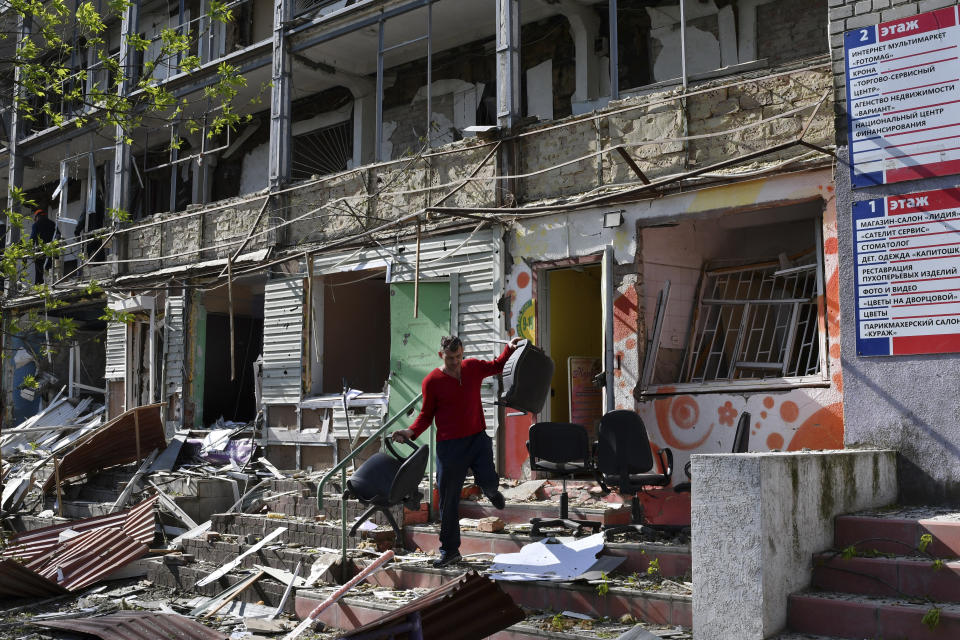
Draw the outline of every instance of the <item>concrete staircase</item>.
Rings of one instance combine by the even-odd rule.
[[[947,516],[928,518],[916,513],[876,513],[865,515],[849,515],[836,518],[834,550],[815,556],[811,590],[790,596],[787,626],[794,632],[813,634],[834,638],[870,638],[922,640],[943,640],[960,638],[960,561],[960,520]]]
[[[109,468],[63,486],[63,518],[71,520],[105,515],[111,512],[113,505],[137,470],[138,464],[129,464]],[[168,477],[161,474],[153,474],[150,479],[159,485],[195,522],[203,522],[213,513],[225,510],[236,500],[234,490],[229,482],[216,478],[173,476]],[[24,516],[22,524],[25,529],[32,529],[63,521],[56,519]],[[56,511],[56,493],[50,492],[44,496],[44,509]],[[141,499],[139,492],[144,485],[142,480],[126,503],[130,506]],[[180,522],[170,519],[169,523],[183,526]]]
[[[297,491],[269,502],[271,514],[224,514],[213,516],[211,531],[202,538],[184,541],[184,556],[172,555],[151,561],[147,578],[161,585],[212,597],[248,576],[235,570],[214,583],[196,588],[195,583],[280,525],[288,528],[279,545],[270,545],[245,558],[240,568],[249,569],[256,563],[292,571],[301,560],[304,576],[323,550],[340,549],[339,497],[329,495],[319,511],[309,485],[287,480],[273,482],[272,491]],[[691,628],[692,596],[611,585],[602,596],[595,585],[536,583],[500,584],[517,603],[542,618],[517,625],[493,637],[504,639],[578,638],[578,633],[543,629],[542,611],[559,612],[566,610],[616,621],[626,614],[639,621],[671,628]],[[427,559],[401,558],[415,561],[392,565],[369,580],[370,587],[358,589],[319,617],[328,627],[350,629],[372,621],[408,599],[370,597],[371,587],[385,588],[396,594],[434,588],[470,569],[482,570],[490,561],[475,559],[461,565],[436,570]],[[665,543],[620,542],[607,545],[607,553],[627,558],[617,574],[645,573],[655,559],[662,577],[690,576],[689,546]],[[555,502],[510,504],[501,512],[484,503],[463,501],[461,517],[474,518],[496,515],[508,523],[525,523],[532,516],[549,517],[556,515]],[[462,554],[514,552],[535,539],[524,533],[486,533],[463,529]],[[407,548],[434,551],[438,546],[437,526],[424,522],[423,512],[396,513],[401,519]],[[244,600],[277,607],[285,587],[274,579],[262,578],[239,597]],[[332,589],[300,590],[287,602],[286,611],[305,617]],[[368,547],[391,548],[394,543],[392,531],[384,526],[348,540],[348,549],[364,542]],[[618,521],[626,511],[616,508],[579,509],[579,517]],[[348,501],[348,519],[352,520],[364,509],[360,504]],[[377,516],[374,522],[385,526],[385,518]],[[363,566],[368,560],[359,557],[354,564]]]

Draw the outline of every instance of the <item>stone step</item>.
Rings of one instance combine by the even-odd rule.
[[[290,517],[280,518],[267,515],[229,513],[231,514],[214,514],[211,518],[211,532],[229,536],[240,537],[245,540],[250,539],[251,543],[279,527],[286,527],[287,531],[283,535],[283,542],[308,547],[325,547],[340,548],[341,528],[338,522],[321,522]],[[369,531],[358,531],[356,535],[348,537],[348,543],[351,548],[356,546],[361,540],[370,539],[379,542],[389,542],[392,549],[395,534],[382,515],[379,514],[370,519],[379,528]]]
[[[543,501],[516,503],[506,503],[504,510],[498,510],[485,499],[481,501],[461,500],[459,507],[460,518],[476,519],[493,516],[498,517],[506,523],[521,524],[529,523],[531,518],[559,518],[559,504],[551,501]],[[591,507],[587,508],[574,506],[569,506],[569,518],[596,521],[608,525],[626,524],[630,522],[630,509],[626,506],[615,504],[599,508]]]
[[[71,520],[107,515],[111,513],[113,509],[113,502],[106,502],[83,500],[68,500],[64,499],[62,507],[62,517]],[[51,497],[46,497],[44,502],[45,508],[51,509],[57,514],[57,509],[55,505],[55,498]]]
[[[828,553],[815,556],[812,586],[823,590],[879,596],[894,597],[928,598],[936,601],[960,603],[960,562],[942,562],[938,564],[932,560],[915,557],[855,557],[845,558],[839,553]]]
[[[630,614],[639,621],[690,628],[692,624],[692,596],[653,591],[609,586],[602,595],[595,585],[538,581],[522,582],[500,581],[500,586],[517,604],[528,609],[563,611],[568,610],[598,618],[618,619],[625,614]],[[461,566],[435,568],[425,562],[412,564],[408,563],[392,565],[375,573],[368,580],[374,584],[396,590],[421,589],[432,589],[460,576],[465,569]],[[314,597],[305,592],[297,597]]]
[[[921,536],[928,534],[932,536],[932,542],[926,547],[926,552],[937,557],[960,557],[960,520],[937,517],[928,518],[863,515],[846,515],[835,518],[835,540],[834,545],[838,550],[853,545],[858,551],[867,552],[876,551],[901,555],[911,555],[917,553],[921,545]]]
[[[251,568],[256,564],[268,566],[292,572],[300,561],[307,570],[318,557],[318,550],[312,547],[277,547],[269,545],[244,558],[239,566],[242,570]],[[200,540],[183,540],[183,553],[191,555],[199,562],[217,567],[221,566],[233,560],[248,549],[250,545],[227,540],[211,542]],[[301,575],[306,575],[306,569],[301,569]]]
[[[839,638],[858,640],[865,638],[908,638],[912,640],[951,640],[960,637],[960,605],[949,603],[921,604],[900,599],[853,595],[835,592],[804,592],[789,596],[788,615],[788,626],[792,632],[816,634]],[[937,623],[928,625],[923,621],[926,615],[930,621],[934,607],[938,608]]]
[[[320,614],[317,619],[325,625],[326,630],[337,629],[344,631],[352,630],[375,621],[401,605],[372,598],[348,597],[343,598]],[[583,631],[577,631],[576,620],[569,630],[561,631],[550,628],[541,628],[550,624],[541,622],[543,615],[534,614],[521,622],[489,636],[487,640],[578,640],[585,637]],[[303,591],[296,597],[296,616],[302,619],[327,596],[327,592],[311,592]],[[628,625],[608,624],[604,626],[592,624],[591,637],[616,638],[631,627]],[[668,631],[661,626],[655,625],[643,625],[662,636],[679,640],[689,639],[693,636],[673,628]]]
[[[218,565],[198,563],[184,565],[170,564],[162,558],[145,560],[148,566],[147,579],[156,585],[173,589],[181,593],[192,593],[209,597],[219,594],[229,587],[249,577],[251,573],[232,572],[213,583],[198,587],[196,583],[212,571],[218,569]],[[266,606],[277,607],[287,586],[269,576],[265,575],[238,596],[239,600],[250,603],[261,603]],[[295,614],[294,598],[289,598],[284,608],[284,613]]]
[[[646,573],[652,559],[657,559],[661,576],[670,577],[690,576],[691,570],[691,558],[689,546],[683,545],[639,542],[606,543],[606,555],[622,556],[627,558],[618,569],[619,574]],[[512,532],[487,533],[469,529],[461,529],[461,539],[460,554],[465,555],[483,553],[501,554],[518,552],[524,545],[543,539],[543,535],[534,537],[526,533]],[[404,528],[406,548],[412,550],[419,548],[427,552],[439,549],[439,527],[435,525],[417,525]]]

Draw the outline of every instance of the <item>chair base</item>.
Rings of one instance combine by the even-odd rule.
[[[689,528],[687,525],[662,525],[652,524],[644,522],[643,506],[634,493],[631,497],[631,520],[630,524],[608,526],[603,529],[604,535],[606,540],[608,534],[624,533],[634,531],[646,536],[651,536],[657,532],[668,533],[677,533]]]
[[[540,535],[540,527],[561,527],[581,533],[585,528],[589,528],[594,533],[598,532],[602,527],[603,523],[594,521],[582,520],[575,520],[567,518],[556,518],[552,519],[542,518],[533,518],[529,520],[532,526],[531,531],[531,536]]]
[[[367,509],[357,520],[352,526],[348,533],[349,537],[355,535],[360,525],[371,517],[377,511],[382,512],[395,532],[397,545],[402,547],[404,543],[404,538],[399,526],[389,508],[376,504],[372,504]]]
[[[537,517],[533,518],[529,521],[532,526],[531,535],[539,535],[541,527],[563,527],[567,529],[572,529],[578,533],[582,532],[584,528],[589,528],[594,532],[600,531],[604,523],[594,521],[573,519],[569,518],[569,512],[568,503],[569,497],[566,491],[566,476],[563,479],[563,491],[560,496],[560,509],[559,518],[541,518]]]

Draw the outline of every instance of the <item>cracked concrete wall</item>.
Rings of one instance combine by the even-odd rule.
[[[826,94],[828,99],[819,109],[804,139],[816,145],[828,145],[832,140],[832,104],[830,100],[831,70],[825,65],[767,78],[758,74],[739,76],[740,82],[732,83],[730,77],[702,85],[688,99],[685,117],[677,90],[667,90],[619,101],[590,119],[570,119],[566,126],[537,133],[536,128],[519,140],[523,174],[538,172],[521,180],[523,200],[533,201],[579,194],[598,187],[638,182],[638,177],[613,148],[623,144],[647,177],[652,180],[712,164],[795,139],[813,113],[813,106]],[[810,154],[810,149],[795,146],[746,163],[744,168],[757,168]],[[700,136],[685,143],[681,137]]]
[[[786,627],[788,595],[810,583],[812,554],[828,549],[833,541],[833,522],[835,515],[892,504],[897,498],[896,452],[888,450],[786,453],[760,453],[693,456],[692,467],[693,484],[691,515],[691,544],[694,599],[693,604],[694,640],[764,640]]]

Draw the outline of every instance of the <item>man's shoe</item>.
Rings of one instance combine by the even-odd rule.
[[[462,560],[461,554],[457,553],[450,554],[443,552],[441,552],[440,556],[432,562],[433,566],[439,568],[444,567]]]
[[[503,495],[500,491],[498,491],[489,498],[492,504],[496,509],[501,510],[505,508],[505,499]]]

